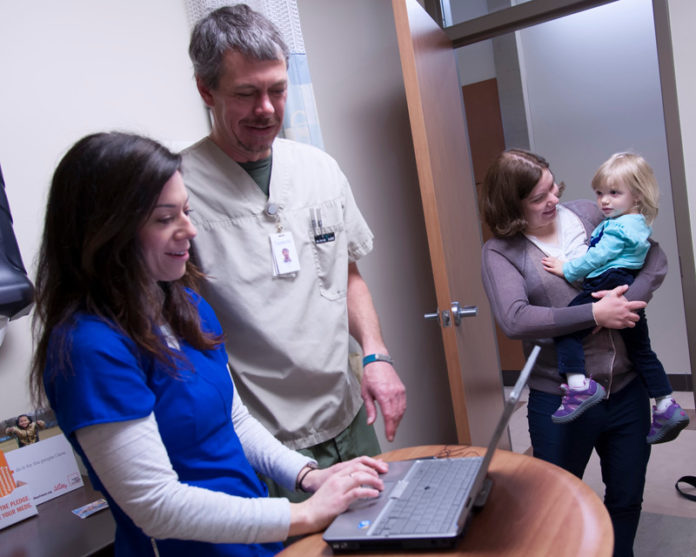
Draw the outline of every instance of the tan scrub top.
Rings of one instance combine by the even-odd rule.
[[[272,147],[272,168],[269,199],[248,174],[207,137],[183,152],[182,174],[190,195],[191,218],[199,233],[193,242],[196,259],[208,279],[202,293],[216,312],[224,330],[226,346],[236,386],[249,409],[279,440],[294,449],[312,446],[335,437],[349,425],[361,407],[360,385],[348,365],[349,332],[346,300],[348,265],[371,251],[373,235],[357,207],[347,180],[334,159],[315,147],[277,138]],[[301,269],[293,275],[274,276],[270,236],[279,231],[292,233]],[[315,219],[321,215],[321,231]]]

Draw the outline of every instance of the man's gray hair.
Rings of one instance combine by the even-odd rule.
[[[223,59],[227,51],[237,51],[247,57],[262,61],[284,59],[287,65],[289,57],[289,50],[278,28],[268,19],[245,4],[238,4],[231,6],[226,6],[213,11],[199,20],[193,29],[189,48],[189,55],[193,63],[195,74],[207,88],[213,90],[217,88],[221,76]]]

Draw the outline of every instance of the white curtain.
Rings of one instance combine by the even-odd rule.
[[[311,144],[323,149],[323,145],[311,80],[300,24],[299,12],[295,0],[247,0],[243,2],[256,11],[262,13],[279,28],[291,52],[288,71],[290,84],[285,112],[282,134],[289,139]],[[223,6],[241,3],[228,0],[186,0],[186,7],[189,22],[192,28],[196,21],[211,11]]]

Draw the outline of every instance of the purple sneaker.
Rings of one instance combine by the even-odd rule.
[[[603,386],[592,379],[589,379],[587,388],[583,390],[575,390],[564,384],[560,386],[564,393],[561,405],[551,417],[553,423],[563,424],[568,423],[576,419],[580,416],[587,410],[600,402],[605,397],[606,392]]]
[[[647,437],[647,443],[652,444],[656,444],[668,442],[674,440],[679,434],[690,422],[689,418],[685,411],[672,399],[671,403],[664,412],[657,412],[655,406],[653,406],[653,418],[649,433]]]

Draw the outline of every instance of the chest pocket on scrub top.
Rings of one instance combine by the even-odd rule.
[[[347,288],[347,253],[346,236],[344,232],[343,209],[340,200],[334,200],[310,210],[309,217],[310,222],[309,231],[309,239],[313,254],[321,295],[330,300],[337,300],[346,296]]]

